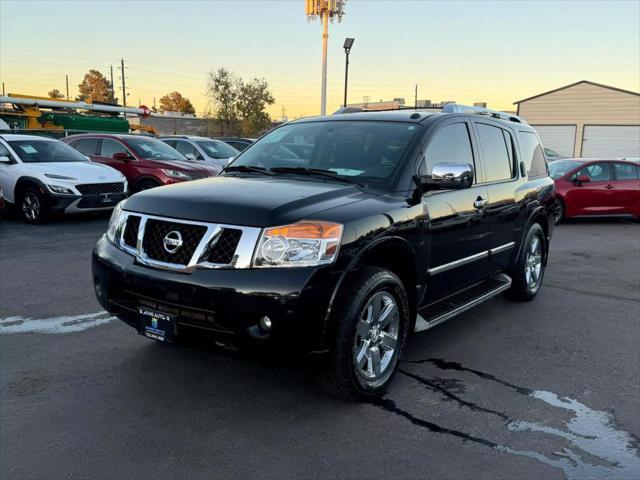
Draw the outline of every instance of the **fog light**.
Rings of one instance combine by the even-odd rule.
[[[264,316],[260,318],[259,322],[260,328],[264,331],[270,331],[272,327],[272,323],[271,319],[267,316]]]

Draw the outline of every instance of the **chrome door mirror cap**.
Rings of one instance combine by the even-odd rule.
[[[472,186],[474,175],[474,169],[472,165],[467,163],[461,163],[444,162],[434,165],[430,176],[425,176],[422,181],[422,185],[425,190],[458,189],[464,189]]]
[[[3,155],[4,156],[0,156],[0,163],[7,163],[5,164],[11,163],[11,159],[7,156]]]

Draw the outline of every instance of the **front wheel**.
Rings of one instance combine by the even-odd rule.
[[[557,198],[554,207],[554,218],[555,224],[559,224],[560,223],[564,220],[565,216],[565,206],[563,201],[559,198]]]
[[[29,223],[43,223],[47,218],[48,212],[44,197],[37,189],[29,188],[24,191],[20,197],[19,212],[23,220]]]
[[[152,180],[143,180],[135,186],[135,193],[151,189],[159,186],[161,185],[157,182]]]
[[[383,395],[394,374],[407,337],[409,321],[409,311],[407,295],[402,281],[390,271],[376,267],[367,267],[356,274],[355,278],[351,279],[334,312],[338,323],[335,343],[330,370],[319,375],[318,380],[321,387],[333,395],[350,400],[373,400]]]
[[[528,301],[533,299],[538,292],[542,283],[545,270],[546,260],[545,238],[544,231],[539,223],[534,223],[530,227],[525,236],[523,244],[518,258],[512,272],[512,284],[507,294],[510,298],[521,301]]]

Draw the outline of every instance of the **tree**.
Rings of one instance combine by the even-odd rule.
[[[247,83],[240,80],[238,83],[238,97],[236,106],[241,122],[242,135],[253,136],[265,130],[271,126],[271,119],[265,110],[267,105],[271,105],[276,101],[269,90],[268,83],[263,79],[255,78]]]
[[[253,136],[261,132],[270,126],[271,120],[265,110],[267,105],[273,104],[275,100],[269,89],[268,83],[263,79],[254,79],[247,83],[224,68],[220,68],[216,71],[209,73],[207,84],[207,95],[217,117],[221,121],[225,123],[228,130],[231,123],[239,121],[243,135]]]
[[[225,122],[228,128],[231,122],[237,121],[236,101],[237,99],[237,81],[234,75],[224,68],[220,68],[216,71],[209,72],[207,83],[207,95],[211,104],[214,108],[218,119]]]
[[[65,96],[57,89],[55,88],[48,92],[48,97],[54,99],[63,99]]]
[[[84,77],[82,83],[78,85],[79,94],[77,100],[81,101],[98,102],[109,102],[112,88],[111,84],[102,73],[92,68]]]
[[[194,107],[188,98],[184,97],[177,91],[174,91],[160,98],[159,103],[161,112],[168,111],[172,111],[185,113],[190,114],[195,114],[195,109]]]

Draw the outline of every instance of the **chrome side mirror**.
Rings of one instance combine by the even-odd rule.
[[[463,189],[471,187],[474,176],[474,169],[471,164],[461,163],[452,163],[445,162],[434,165],[430,176],[425,176],[421,182],[424,190]]]
[[[3,156],[5,155],[1,156],[0,157],[0,163],[4,163],[6,164],[11,163],[11,159],[7,156]]]
[[[197,160],[196,159],[196,156],[192,153],[186,153],[185,156],[188,160],[193,161]]]

